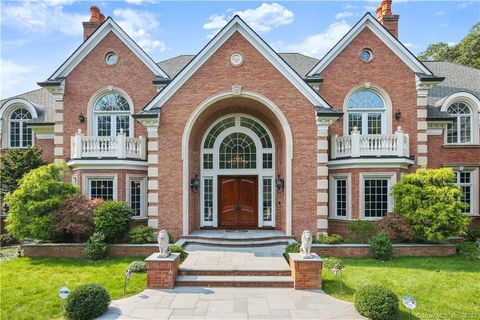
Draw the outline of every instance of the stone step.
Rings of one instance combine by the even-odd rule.
[[[296,241],[292,239],[274,239],[270,240],[244,239],[233,240],[231,239],[228,240],[224,239],[215,239],[193,238],[181,238],[177,243],[177,245],[185,246],[188,245],[196,245],[218,247],[237,247],[235,248],[244,247],[259,247],[282,246],[286,246]]]
[[[185,236],[181,236],[181,239],[192,240],[204,240],[213,241],[236,242],[245,242],[268,241],[291,241],[296,239],[291,236],[277,235],[279,236],[252,236],[246,235],[243,237],[237,235],[234,237],[219,236],[205,235],[189,235]]]
[[[204,269],[184,268],[180,268],[178,272],[179,276],[188,276],[192,275],[203,276],[291,276],[291,269],[279,270],[222,270]]]
[[[293,278],[290,276],[233,276],[195,275],[181,275],[176,278],[175,286],[191,286],[214,287],[293,287]]]

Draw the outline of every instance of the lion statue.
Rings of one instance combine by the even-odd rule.
[[[307,230],[304,230],[302,234],[301,239],[301,243],[300,252],[303,258],[308,259],[314,257],[311,253],[311,248],[313,240],[313,238],[311,232]]]
[[[165,258],[169,256],[170,255],[169,244],[169,236],[167,231],[165,230],[161,230],[158,234],[158,235],[157,239],[159,248],[159,253],[158,257],[161,258]]]
[[[480,251],[480,238],[478,238],[475,243],[477,250]]]

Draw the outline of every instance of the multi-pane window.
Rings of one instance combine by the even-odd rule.
[[[335,187],[335,216],[340,217],[347,217],[347,179],[343,178],[339,178],[334,180],[335,182],[334,189]]]
[[[203,198],[204,204],[203,213],[204,221],[209,222],[213,221],[213,178],[209,177],[208,178],[204,178],[203,183]]]
[[[457,184],[460,188],[462,192],[462,196],[461,201],[467,204],[469,208],[466,208],[462,211],[465,213],[472,213],[471,206],[472,208],[472,193],[473,185],[472,172],[455,172],[456,176]]]
[[[263,177],[263,191],[262,189],[263,195],[263,221],[266,222],[271,222],[273,218],[273,212],[272,208],[273,208],[272,186],[272,178],[265,177],[264,179]]]
[[[273,155],[270,153],[264,153],[263,156],[263,163],[262,167],[265,169],[271,169],[273,165],[273,161],[272,159]]]
[[[447,143],[472,143],[472,114],[470,108],[466,104],[462,103],[454,103],[448,108],[447,112],[454,118],[453,122],[448,124],[447,131]]]
[[[213,154],[204,154],[203,157],[203,168],[206,169],[213,169]]]
[[[389,183],[389,179],[379,178],[365,178],[364,181],[364,216],[367,218],[380,218],[384,216],[388,211]]]
[[[130,105],[124,97],[117,93],[109,93],[102,96],[96,103],[94,109],[94,113],[96,120],[96,131],[98,136],[114,136],[123,131],[128,137],[130,134]]]
[[[113,179],[90,179],[89,181],[90,193],[90,198],[92,199],[97,198],[105,200],[113,200],[114,198],[114,183]]]
[[[32,119],[32,114],[27,110],[22,108],[14,111],[11,115],[9,121],[9,146],[15,148],[24,148],[32,145],[32,129],[27,127],[27,123]]]
[[[385,106],[381,97],[376,93],[370,90],[362,89],[353,93],[347,103],[348,115],[347,131],[349,135],[353,130],[356,127],[361,134],[382,134],[385,126],[384,119]]]
[[[240,117],[240,125],[243,127],[249,128],[251,130],[257,135],[261,142],[263,148],[272,148],[272,143],[270,138],[265,128],[259,123],[253,119],[244,117]]]
[[[228,117],[218,122],[208,133],[204,143],[204,148],[209,149],[213,148],[216,139],[220,133],[229,128],[235,126],[235,117]]]
[[[219,155],[219,161],[220,169],[252,169],[256,168],[256,146],[253,140],[246,134],[240,132],[236,132],[225,137],[220,146]]]
[[[133,179],[131,180],[130,181],[130,191],[129,195],[130,197],[129,201],[130,205],[133,210],[134,214],[132,215],[135,217],[141,217],[142,215],[143,204],[142,201],[142,180],[140,179]]]

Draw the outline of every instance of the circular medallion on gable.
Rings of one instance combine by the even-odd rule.
[[[242,63],[243,65],[244,59],[241,53],[236,52],[231,55],[230,60],[231,64],[236,67],[240,66]]]

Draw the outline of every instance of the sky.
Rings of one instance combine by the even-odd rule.
[[[0,0],[0,99],[37,89],[36,82],[46,80],[83,41],[81,21],[89,21],[89,5],[97,5],[106,16],[111,16],[156,62],[182,54],[196,54],[231,17],[238,14],[278,52],[298,52],[320,58],[367,12],[375,13],[375,8],[382,0],[352,1],[279,1],[275,2],[237,1],[172,1],[148,0],[100,1],[59,0],[11,1]],[[446,42],[452,45],[459,42],[473,25],[480,20],[480,1],[433,1],[393,0],[392,12],[400,15],[399,28],[399,39],[416,55],[431,43]]]

